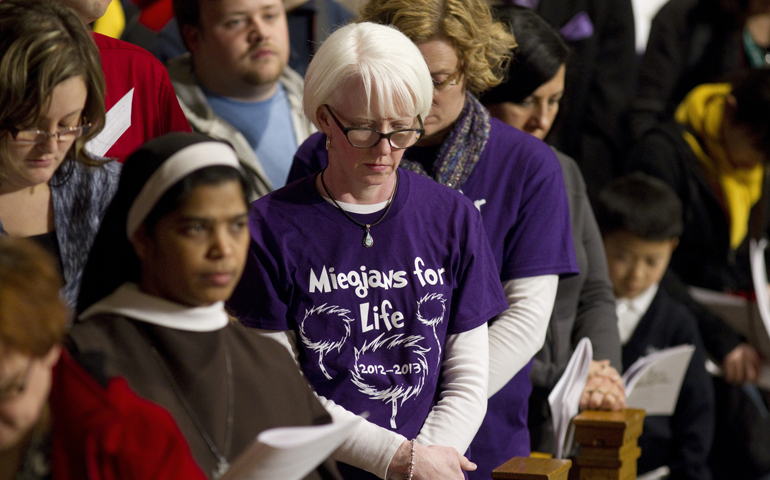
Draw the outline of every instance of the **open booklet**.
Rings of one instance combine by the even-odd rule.
[[[626,402],[628,407],[644,409],[647,415],[672,415],[675,409],[684,376],[695,348],[691,345],[680,345],[657,351],[645,356],[641,357],[628,368],[623,376],[626,392]]]
[[[729,326],[749,341],[766,359],[770,358],[770,301],[770,296],[765,259],[765,252],[769,242],[764,238],[757,241],[753,239],[750,242],[750,258],[752,277],[756,300],[752,300],[739,296],[704,289],[696,287],[690,287],[690,292],[694,299],[706,306]],[[765,361],[760,372],[759,385],[765,388],[770,388],[770,362]],[[719,369],[710,369],[715,374]]]
[[[220,480],[298,480],[303,478],[333,453],[350,435],[355,425],[355,418],[344,421],[315,426],[281,427],[266,430],[260,433],[250,447],[239,456]]]
[[[570,420],[578,414],[581,395],[586,383],[593,354],[591,340],[584,336],[579,342],[568,364],[564,373],[551,392],[548,397],[554,429],[555,441],[555,446],[554,458],[564,458],[571,453],[574,436],[574,427]]]

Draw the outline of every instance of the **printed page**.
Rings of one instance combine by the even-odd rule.
[[[695,348],[691,345],[680,345],[655,352],[640,358],[627,370],[623,376],[626,392],[626,402],[629,408],[638,408],[646,410],[647,415],[670,415],[674,412],[684,376]]]
[[[574,428],[570,428],[572,418],[578,414],[580,398],[586,383],[593,354],[591,340],[584,336],[578,344],[563,375],[549,395],[548,399],[551,410],[556,442],[554,458],[563,458],[570,453]]]
[[[298,480],[303,478],[332,454],[351,434],[355,423],[354,419],[317,426],[285,427],[269,429],[260,433],[253,444],[244,452],[239,457],[219,480]]]

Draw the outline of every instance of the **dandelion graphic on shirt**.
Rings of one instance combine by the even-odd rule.
[[[351,371],[352,381],[362,393],[371,399],[390,403],[392,411],[390,425],[393,430],[397,428],[396,418],[398,413],[399,403],[402,407],[406,401],[413,397],[417,397],[423,389],[428,372],[428,363],[425,355],[431,350],[419,344],[425,339],[420,335],[396,334],[385,338],[385,332],[370,342],[364,342],[361,348],[354,347],[354,367]],[[399,352],[397,356],[400,360],[397,364],[385,363],[382,358],[393,358],[395,349]]]
[[[350,310],[334,305],[323,305],[309,309],[299,325],[299,335],[304,345],[310,350],[318,353],[318,364],[321,371],[326,378],[331,381],[332,377],[328,372],[324,364],[324,356],[335,350],[339,353],[349,337],[351,332],[351,325],[354,321],[350,316]],[[312,323],[312,330],[322,339],[312,340],[306,333],[306,324],[309,329]],[[345,327],[340,330],[339,325]]]
[[[436,341],[438,349],[437,364],[438,369],[441,361],[441,343],[436,332],[436,326],[443,321],[446,310],[446,301],[443,295],[433,293],[424,296],[417,303],[417,319],[423,324],[433,329],[434,337]]]

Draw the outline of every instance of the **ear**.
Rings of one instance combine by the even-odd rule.
[[[182,35],[185,43],[190,51],[193,55],[199,52],[200,48],[202,33],[200,28],[196,26],[192,25],[185,25],[182,29]]]
[[[149,259],[152,246],[152,241],[146,230],[145,225],[141,224],[131,239],[131,243],[141,263],[145,263]]]
[[[316,112],[316,118],[319,126],[322,131],[329,137],[332,129],[331,122],[333,121],[329,115],[327,109],[323,106],[319,106]]]
[[[53,368],[59,360],[61,353],[61,345],[54,345],[45,355],[42,359],[44,364],[47,368]]]
[[[670,240],[672,254],[675,251],[679,244],[679,238],[675,237]]]

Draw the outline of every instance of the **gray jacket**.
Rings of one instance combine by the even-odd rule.
[[[564,372],[576,345],[582,337],[588,337],[592,343],[594,360],[609,359],[612,365],[621,373],[621,346],[618,332],[614,296],[608,273],[602,238],[587,196],[585,183],[575,160],[560,152],[555,150],[561,165],[568,196],[574,246],[580,274],[559,280],[554,307],[543,348],[535,355],[530,377],[534,389],[530,397],[529,425],[532,447],[535,451],[554,452],[553,427],[547,397]]]
[[[54,216],[54,226],[59,247],[65,285],[62,290],[62,295],[70,306],[74,307],[78,296],[83,271],[93,242],[104,214],[117,188],[122,165],[114,160],[97,167],[90,167],[69,159],[54,173],[50,182]],[[0,236],[7,235],[0,222]]]
[[[193,71],[193,65],[191,55],[187,53],[167,62],[167,68],[180,105],[193,130],[230,143],[234,148],[242,164],[251,173],[255,183],[257,197],[261,197],[274,189],[267,177],[253,149],[241,132],[216,114],[210,107]],[[291,108],[291,117],[297,145],[301,145],[307,137],[316,131],[315,127],[305,116],[302,109],[302,99],[304,83],[302,77],[287,66],[279,79],[284,86]]]

